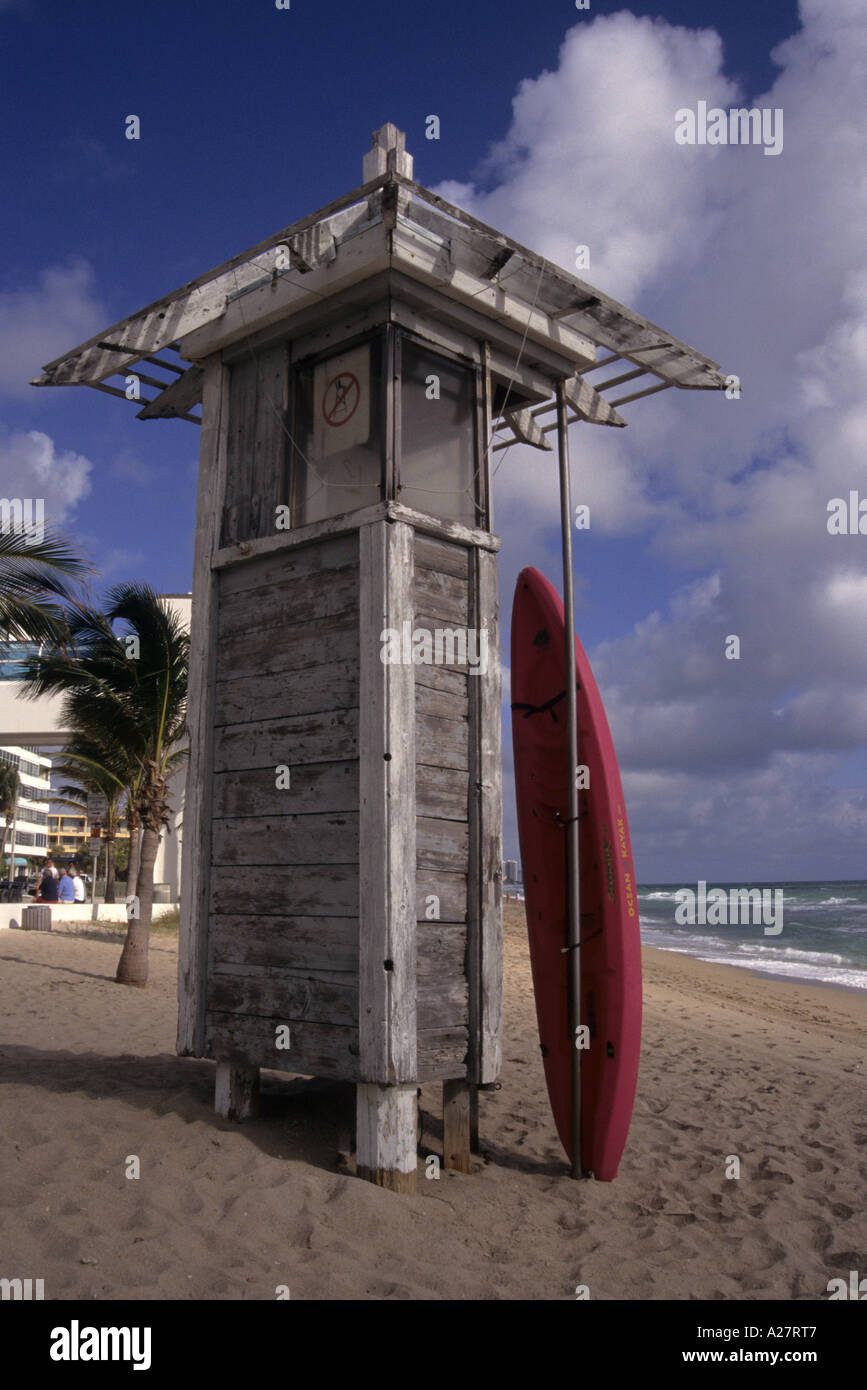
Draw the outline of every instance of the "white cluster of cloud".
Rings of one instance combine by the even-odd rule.
[[[572,270],[575,244],[590,245],[588,279],[715,358],[743,380],[742,398],[675,392],[627,407],[630,430],[572,429],[576,500],[589,503],[595,534],[635,536],[637,569],[645,547],[683,571],[666,605],[592,653],[624,770],[640,877],[648,879],[707,871],[738,876],[863,874],[867,793],[833,789],[841,758],[867,745],[867,537],[827,535],[827,501],[856,489],[867,498],[867,195],[862,144],[867,12],[861,0],[801,0],[801,28],[774,51],[780,74],[767,94],[742,93],[726,76],[719,36],[622,13],[579,21],[565,41],[557,70],[523,83],[515,99],[512,126],[480,174],[480,186],[450,185],[445,192],[480,216]],[[505,460],[496,483],[505,606],[518,568],[532,562],[559,580],[551,527],[557,516],[556,470],[548,456],[517,448]],[[784,110],[784,151],[770,160],[757,147],[677,145],[674,113],[701,100],[711,106],[754,105]],[[726,635],[741,637],[741,660],[724,659]],[[581,533],[576,533],[576,565],[581,569]],[[586,603],[603,602],[590,583]]]
[[[90,474],[92,465],[87,458],[69,450],[58,450],[51,438],[41,431],[33,430],[0,437],[0,495],[7,498],[44,499],[46,522],[59,524],[66,520],[78,504],[91,491]]]
[[[94,334],[105,325],[108,315],[95,293],[93,269],[84,261],[76,260],[69,264],[43,268],[34,287],[0,293],[0,390],[8,395],[24,397],[33,392],[28,382],[39,374],[43,365]]]
[[[92,335],[107,321],[107,312],[95,293],[93,269],[80,259],[69,264],[45,267],[32,287],[0,293],[0,394],[10,399],[36,397],[29,381],[40,372],[43,365]],[[0,434],[0,496],[45,499],[46,520],[56,525],[67,522],[91,489],[90,476],[93,465],[86,457],[58,444],[42,430]]]

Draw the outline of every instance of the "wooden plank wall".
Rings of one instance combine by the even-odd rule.
[[[468,961],[468,919],[470,715],[469,680],[466,666],[419,664],[415,666],[418,930],[417,958],[419,1081],[466,1076],[469,1040]],[[466,628],[470,619],[470,549],[415,533],[413,599],[415,629]],[[439,919],[427,918],[428,899],[434,895],[439,901]]]
[[[202,1056],[205,1052],[207,943],[211,885],[210,852],[214,694],[217,636],[218,582],[211,563],[219,542],[220,506],[226,476],[229,371],[216,355],[205,363],[202,432],[200,454],[188,694],[188,725],[190,756],[186,785],[179,946],[179,1008],[177,1046],[178,1054]]]
[[[359,928],[360,1056],[361,1080],[376,1086],[413,1083],[417,1080],[416,887],[415,713],[413,668],[403,662],[383,662],[383,632],[400,631],[412,619],[413,532],[407,525],[379,521],[362,527],[359,537],[361,603],[359,628],[360,682],[359,778],[360,838]],[[382,1095],[376,1090],[363,1093],[376,1110]],[[376,1147],[366,1157],[378,1165]]]
[[[222,569],[219,582],[213,748],[212,894],[208,975],[209,1053],[282,1070],[350,1080],[358,1076],[358,879],[359,573],[358,534],[350,532]],[[290,1028],[290,1050],[275,1048],[277,1024]],[[289,767],[289,789],[276,786],[279,766]]]
[[[210,912],[207,948],[206,1055],[310,1075],[357,1081],[361,1077],[360,990],[365,1008],[381,1004],[367,977],[385,954],[394,964],[385,1007],[392,1010],[399,953],[391,940],[371,934],[361,979],[359,931],[361,816],[360,740],[372,745],[371,707],[361,723],[361,542],[357,531],[321,538],[227,566],[219,572],[216,600],[216,656],[212,700],[212,813],[208,855]],[[416,1058],[386,1052],[386,1073],[392,1083],[414,1068],[418,1080],[493,1079],[499,1068],[499,682],[471,676],[466,665],[418,664],[412,670],[414,792],[416,941],[406,958],[417,992],[402,995],[415,1013]],[[480,603],[487,613],[496,595],[496,559],[462,544],[413,532],[407,552],[412,581],[403,607],[416,629],[477,627]],[[278,1024],[289,1024],[291,1045],[287,1052],[274,1046]],[[370,659],[367,681],[386,680],[387,668]],[[380,563],[385,594],[397,560]],[[290,769],[290,789],[277,788],[277,767]],[[379,522],[371,531],[396,542],[395,528]],[[496,618],[487,655],[496,670]],[[389,714],[381,736],[394,740]],[[432,897],[438,899],[438,916],[428,915]]]
[[[288,402],[288,349],[286,343],[279,343],[235,363],[230,370],[228,411],[227,474],[220,543],[224,546],[274,534],[276,505],[288,503],[288,496],[283,495],[287,438],[286,430]]]

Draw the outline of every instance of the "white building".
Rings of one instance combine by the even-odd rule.
[[[6,855],[11,855],[14,849],[16,867],[22,871],[29,861],[45,859],[47,852],[51,761],[32,746],[12,745],[0,748],[0,761],[14,767],[18,771],[20,788],[14,825],[10,823],[9,831],[3,844],[4,870],[7,864]],[[0,839],[3,834],[3,821],[0,817]]]
[[[31,643],[1,643],[0,648],[0,760],[13,761],[19,757],[35,771],[18,766],[22,784],[39,796],[21,796],[16,838],[16,859],[31,855],[44,857],[47,852],[47,823],[51,762],[44,752],[63,747],[69,736],[62,719],[63,697],[51,695],[31,700],[22,697],[22,684],[18,678],[21,660],[39,650]],[[169,780],[169,801],[173,812],[171,830],[163,833],[154,871],[154,884],[168,884],[170,901],[179,902],[185,771],[181,771]],[[178,615],[189,631],[192,599],[191,593],[160,595]],[[30,812],[38,813],[40,820],[29,820]]]

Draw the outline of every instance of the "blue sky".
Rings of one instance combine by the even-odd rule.
[[[589,279],[744,376],[743,402],[673,392],[630,408],[627,432],[573,431],[577,498],[590,500],[594,524],[578,545],[579,633],[592,655],[622,760],[641,878],[865,876],[864,560],[858,537],[827,537],[824,502],[864,480],[862,312],[864,192],[851,167],[864,128],[857,74],[867,46],[867,16],[855,0],[636,4],[503,3],[357,4],[296,0],[286,12],[265,1],[73,6],[0,0],[3,205],[0,286],[0,484],[7,495],[28,495],[23,480],[38,476],[64,525],[99,562],[106,583],[138,577],[169,593],[190,588],[198,430],[186,422],[138,422],[131,406],[85,389],[34,390],[25,384],[48,359],[358,184],[371,129],[390,119],[406,130],[417,177],[566,266],[574,243],[591,244]],[[516,571],[533,562],[558,581],[554,471],[536,452],[513,450],[497,477],[498,528],[503,536],[501,605],[507,620]],[[787,144],[778,159],[747,149],[678,149],[670,135],[675,107],[699,101],[784,107]],[[710,660],[717,634],[744,631],[742,663]],[[442,140],[424,140],[425,116],[440,115]],[[124,139],[126,115],[141,117],[141,141]],[[507,809],[505,850],[516,852],[513,811]]]

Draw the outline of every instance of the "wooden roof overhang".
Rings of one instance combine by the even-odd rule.
[[[277,325],[292,332],[292,324],[341,313],[349,301],[362,299],[376,279],[412,284],[436,306],[437,316],[473,323],[491,340],[519,346],[550,381],[567,381],[568,420],[624,426],[617,407],[666,389],[719,390],[727,385],[718,364],[567,271],[492,228],[392,168],[329,205],[287,227],[47,364],[33,385],[84,385],[128,399],[124,379],[133,374],[155,394],[137,401],[139,419],[180,418],[198,424],[204,372],[198,364],[205,357]],[[546,436],[556,428],[554,399],[532,408],[506,411],[500,428],[509,433],[492,448],[502,449],[518,441],[549,448]],[[587,377],[606,368],[612,369],[602,382]]]

